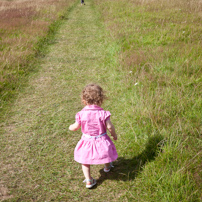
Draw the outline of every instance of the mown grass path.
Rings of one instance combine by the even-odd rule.
[[[56,37],[55,44],[51,45],[49,52],[45,58],[41,59],[41,65],[40,70],[36,73],[31,75],[28,86],[19,95],[14,104],[5,116],[5,120],[1,127],[4,133],[1,137],[1,153],[0,158],[1,164],[0,179],[1,190],[5,193],[0,198],[1,200],[6,199],[12,201],[77,201],[116,201],[127,192],[125,185],[121,181],[113,180],[108,181],[108,175],[101,178],[103,165],[93,166],[92,175],[98,179],[98,186],[92,190],[86,190],[85,186],[82,182],[84,178],[82,173],[81,166],[73,160],[73,151],[75,146],[81,135],[80,132],[72,132],[68,131],[68,125],[74,121],[75,113],[82,109],[79,96],[81,90],[88,82],[95,82],[100,84],[107,90],[109,96],[113,90],[113,85],[114,79],[118,79],[114,73],[116,71],[111,67],[117,62],[112,52],[116,51],[116,46],[107,39],[107,34],[99,19],[99,15],[94,9],[91,1],[87,1],[85,6],[76,5],[71,11],[68,19],[62,26]],[[109,108],[109,101],[104,105]],[[106,58],[108,58],[108,66],[106,66]],[[110,79],[110,83],[106,82]]]

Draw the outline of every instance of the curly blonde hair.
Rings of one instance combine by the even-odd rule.
[[[82,92],[81,98],[83,99],[81,100],[86,102],[86,104],[91,105],[97,105],[101,106],[101,105],[106,97],[104,94],[104,92],[102,88],[98,85],[91,83],[93,84],[89,84],[86,86],[85,87]]]

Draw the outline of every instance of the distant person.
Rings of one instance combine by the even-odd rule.
[[[104,164],[104,172],[109,172],[112,167],[113,167],[112,162],[116,160],[118,156],[116,149],[114,144],[110,138],[107,134],[107,128],[112,135],[114,140],[117,140],[117,135],[114,127],[110,120],[111,115],[109,111],[104,111],[101,106],[105,97],[103,90],[99,85],[93,84],[89,84],[83,89],[81,98],[84,105],[86,105],[81,111],[76,114],[76,119],[75,123],[69,126],[69,130],[74,131],[78,130],[80,127],[83,134],[74,151],[74,160],[82,164],[82,168],[85,178],[84,182],[86,182],[86,188],[92,188],[96,184],[96,180],[91,176],[90,171],[90,165],[95,164]]]
[[[81,0],[81,5],[85,5],[84,0]]]

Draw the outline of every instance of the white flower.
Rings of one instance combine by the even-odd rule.
[[[132,72],[133,71],[129,71],[130,75]]]
[[[138,85],[138,82],[134,84],[134,85]]]

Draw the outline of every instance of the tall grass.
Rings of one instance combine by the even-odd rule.
[[[151,1],[135,0],[124,0],[116,1],[106,0],[100,1],[96,0],[95,2],[101,13],[111,36],[120,47],[118,52],[120,66],[118,66],[120,72],[124,72],[125,76],[124,84],[127,89],[119,100],[123,105],[124,114],[119,115],[125,117],[124,121],[120,122],[121,129],[125,128],[125,141],[128,141],[127,149],[122,149],[123,154],[131,157],[133,151],[138,148],[136,144],[137,137],[144,139],[148,136],[161,136],[163,140],[164,148],[157,160],[145,167],[144,171],[131,186],[130,190],[132,194],[129,198],[138,201],[199,201],[201,188],[201,159],[202,109],[201,87],[202,81],[202,60],[201,56],[202,50],[202,34],[201,17],[202,5],[201,1],[176,1],[172,0],[168,1],[156,0]],[[116,92],[117,98],[121,95]]]
[[[1,108],[3,103],[9,100],[15,92],[21,83],[20,79],[26,75],[30,70],[34,68],[30,63],[33,62],[36,53],[39,51],[38,42],[42,43],[43,39],[42,38],[46,37],[47,33],[52,31],[57,28],[51,25],[59,19],[63,19],[67,8],[74,0],[52,0],[42,1],[44,0],[26,1],[21,0],[19,1],[15,0],[13,1],[0,1],[0,84]]]

